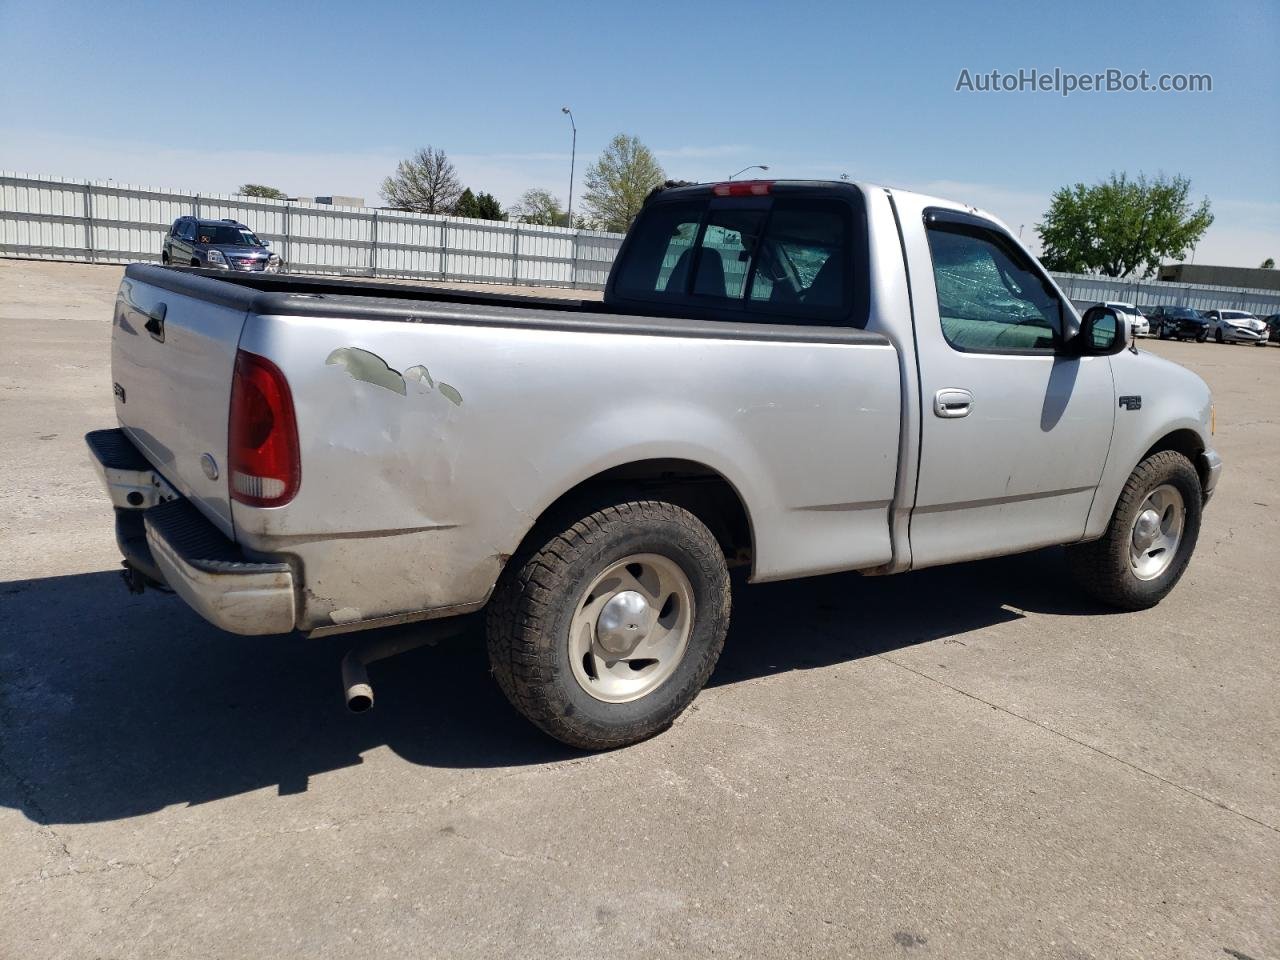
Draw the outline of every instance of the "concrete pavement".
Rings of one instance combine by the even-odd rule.
[[[113,422],[107,322],[119,268],[0,261],[0,543],[0,957],[656,957],[1280,957],[1280,593],[1280,349],[1144,341],[1141,346],[1190,366],[1214,388],[1225,473],[1186,578],[1158,609],[1131,615],[1101,610],[1078,597],[1055,550],[884,579],[845,575],[738,589],[729,641],[711,685],[670,732],[639,746],[605,755],[578,754],[543,737],[504,703],[473,634],[373,666],[379,708],[358,718],[341,711],[337,668],[343,642],[221,635],[171,596],[125,594],[107,504],[82,450],[82,433]]]

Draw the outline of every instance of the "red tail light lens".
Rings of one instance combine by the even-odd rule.
[[[716,184],[712,187],[714,196],[723,197],[762,196],[770,194],[774,182],[765,180],[753,180],[749,181],[732,181]]]
[[[290,388],[283,374],[275,364],[261,356],[241,350],[237,354],[231,394],[228,447],[229,485],[232,499],[248,506],[263,507],[281,506],[292,500],[300,487],[301,471],[296,419]]]

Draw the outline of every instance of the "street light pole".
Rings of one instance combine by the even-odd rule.
[[[561,108],[563,113],[569,116],[571,124],[572,132],[571,165],[568,200],[568,223],[571,228],[573,226],[572,211],[574,179],[574,172],[576,157],[576,124],[572,113],[568,105]]]
[[[766,165],[751,165],[740,170],[729,176],[728,180],[732,180],[737,176],[749,170],[756,169],[767,172],[770,168]]]

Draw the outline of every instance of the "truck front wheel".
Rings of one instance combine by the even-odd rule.
[[[1156,605],[1171,591],[1181,577],[1194,550],[1200,528],[1203,498],[1199,476],[1190,461],[1177,451],[1161,451],[1147,458],[1136,467],[1121,493],[1105,535],[1099,540],[1067,547],[1067,555],[1073,576],[1087,593],[1106,604],[1129,610],[1145,609]]]
[[[724,555],[712,532],[690,511],[662,501],[635,501],[604,507],[558,529],[544,530],[513,559],[501,577],[487,611],[488,650],[493,673],[510,702],[530,721],[564,743],[586,749],[610,749],[641,741],[669,727],[704,686],[720,655],[729,620],[730,586]]]

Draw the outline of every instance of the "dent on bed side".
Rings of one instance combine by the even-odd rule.
[[[402,373],[392,368],[378,354],[356,347],[342,347],[332,351],[325,360],[326,365],[341,365],[353,379],[381,387],[402,396],[407,396],[407,384],[411,382],[421,386],[429,393],[435,387],[448,400],[456,406],[461,406],[463,401],[461,393],[452,385],[442,381],[437,383],[431,376],[427,367],[423,365],[410,366]]]

